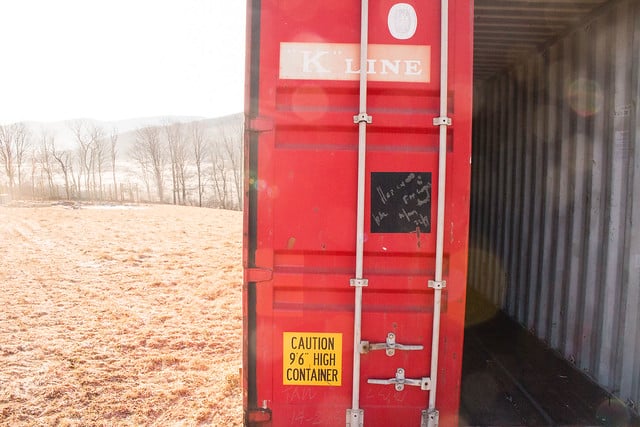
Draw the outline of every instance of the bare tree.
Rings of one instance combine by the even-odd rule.
[[[89,169],[91,177],[92,189],[92,193],[94,198],[102,199],[102,171],[104,167],[105,158],[107,150],[106,146],[105,133],[103,129],[95,124],[91,124],[88,128],[89,144]]]
[[[224,153],[220,144],[212,144],[210,153],[212,165],[211,172],[211,179],[213,184],[214,196],[217,203],[217,207],[225,209],[228,208],[228,199],[227,168]]]
[[[15,148],[14,142],[15,136],[15,129],[14,125],[9,125],[7,126],[0,126],[0,158],[8,183],[9,190],[12,195],[14,190],[16,169]]]
[[[27,127],[24,123],[19,123],[15,125],[14,143],[15,145],[15,155],[18,186],[18,191],[22,192],[23,176],[23,167],[25,160],[25,156],[27,151],[30,146],[30,133]]]
[[[31,192],[32,198],[35,198],[36,194],[36,178],[38,162],[37,161],[37,157],[35,149],[33,150],[32,150],[30,158],[31,162]]]
[[[88,198],[99,196],[96,186],[101,185],[101,176],[106,154],[106,144],[104,140],[105,133],[103,129],[87,120],[80,119],[70,122],[68,125],[73,133],[78,144],[78,166],[79,164],[78,179],[79,183],[84,177],[84,185]]]
[[[89,122],[85,120],[76,120],[69,123],[68,126],[74,134],[76,141],[78,144],[78,186],[82,181],[83,176],[85,180],[85,192],[86,190],[89,198],[90,196],[90,167],[91,157],[90,153],[91,149],[91,138],[89,134]],[[82,192],[82,188],[78,188],[81,198]]]
[[[100,200],[104,200],[103,187],[103,183],[102,178],[108,151],[109,149],[107,139],[102,136],[103,135],[96,135],[96,138],[93,142],[92,159],[94,187],[98,187],[97,195]],[[96,172],[98,181],[96,184],[95,180]],[[95,189],[93,194],[96,194]]]
[[[197,122],[190,123],[190,136],[196,168],[198,191],[198,206],[202,207],[204,193],[205,189],[203,165],[205,157],[205,153],[207,142],[207,140],[202,121]]]
[[[139,175],[143,182],[147,193],[147,199],[151,201],[151,186],[150,188],[151,174],[152,176],[150,162],[145,152],[137,147],[138,143],[136,142],[132,151],[131,156],[139,166]]]
[[[166,124],[164,128],[167,136],[168,146],[170,158],[171,166],[172,192],[172,203],[175,205],[179,203],[179,194],[177,177],[176,164],[176,154],[174,148],[173,136],[173,132],[170,128],[171,124]]]
[[[110,153],[109,151],[110,156],[112,176],[113,180],[114,192],[114,200],[118,200],[116,172],[117,145],[118,139],[118,130],[114,127],[110,134]]]
[[[173,204],[186,204],[186,191],[187,171],[188,155],[186,147],[184,132],[184,126],[180,123],[165,123],[164,128],[167,140],[171,164],[173,191]]]
[[[37,163],[41,172],[40,177],[41,182],[40,187],[44,193],[44,182],[45,178],[48,185],[48,192],[49,198],[57,197],[55,190],[53,175],[54,174],[53,161],[49,146],[51,143],[52,137],[43,133],[41,140],[41,144],[36,154],[37,159]]]
[[[234,123],[226,126],[221,129],[221,140],[222,146],[231,167],[231,175],[235,196],[236,205],[238,209],[242,209],[242,182],[243,173],[242,168],[243,164],[242,149],[242,141],[243,123]]]
[[[58,165],[63,175],[65,184],[65,189],[66,199],[70,200],[71,198],[70,175],[72,175],[71,165],[72,161],[72,154],[68,151],[60,151],[56,150],[54,138],[50,138],[48,145],[45,141],[45,149],[50,150],[51,155]]]
[[[71,188],[71,196],[74,197],[78,198],[79,196],[79,186],[80,186],[79,182],[76,178],[76,176],[74,173],[73,164],[74,166],[73,159],[73,153],[69,152],[70,161],[69,170],[69,176],[71,180],[70,184]]]
[[[25,123],[16,123],[6,126],[0,126],[0,160],[2,163],[3,170],[7,178],[9,190],[14,196],[16,184],[18,189],[17,193],[21,193],[23,181],[23,169],[26,153],[30,144],[30,134]]]
[[[160,139],[160,128],[151,126],[137,130],[135,140],[134,147],[135,155],[140,157],[146,164],[150,166],[151,172],[155,181],[158,197],[160,202],[164,202],[164,172],[166,164],[166,154]]]

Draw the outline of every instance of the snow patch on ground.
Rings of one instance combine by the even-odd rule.
[[[81,207],[82,209],[99,210],[131,210],[148,209],[151,207],[147,205],[95,205],[82,205]]]

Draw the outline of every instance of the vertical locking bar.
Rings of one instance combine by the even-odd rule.
[[[368,29],[368,0],[361,0],[361,24],[360,59],[359,114],[353,118],[358,125],[359,137],[358,147],[357,196],[356,246],[356,258],[355,279],[350,282],[355,288],[354,319],[353,368],[352,389],[352,407],[347,412],[347,427],[362,427],[364,414],[359,407],[360,383],[360,364],[362,309],[362,291],[367,282],[363,278],[364,236],[365,189],[366,125],[372,121],[366,112],[367,104],[367,83]]]
[[[436,408],[436,401],[438,370],[439,342],[442,290],[445,286],[443,279],[444,225],[446,182],[447,129],[452,121],[447,117],[448,109],[448,0],[441,0],[441,53],[440,58],[441,62],[440,77],[440,116],[434,120],[434,125],[439,126],[439,157],[436,244],[435,278],[429,282],[429,287],[434,288],[434,304],[432,344],[430,376],[431,384],[427,411],[423,415],[423,424],[426,420],[429,427],[437,427],[439,414]]]

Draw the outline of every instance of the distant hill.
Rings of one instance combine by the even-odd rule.
[[[43,135],[55,138],[56,146],[61,149],[67,149],[76,147],[76,143],[70,124],[77,120],[81,120],[100,127],[108,134],[115,129],[119,135],[119,141],[123,146],[127,146],[129,141],[136,130],[150,126],[161,126],[167,123],[190,123],[196,121],[201,121],[205,123],[207,128],[216,126],[231,121],[242,120],[242,113],[235,114],[216,118],[208,118],[193,116],[165,116],[136,118],[114,121],[103,121],[83,118],[52,122],[24,122],[28,127],[32,135],[32,140],[35,145],[40,142]]]
[[[154,122],[150,121],[144,122],[139,126],[133,127],[126,131],[123,131],[118,127],[119,134],[118,139],[118,149],[120,153],[128,154],[135,140],[137,130],[145,127],[154,126],[163,126],[169,123],[174,123],[179,122],[187,125],[196,122],[201,122],[206,132],[211,132],[217,128],[221,128],[227,126],[238,126],[242,124],[243,118],[242,112],[230,115],[214,118],[190,118],[183,120],[187,118],[165,117],[159,119],[161,120]],[[111,128],[104,128],[108,131]]]

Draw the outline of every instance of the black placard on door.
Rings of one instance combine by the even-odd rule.
[[[419,231],[425,233],[431,233],[431,200],[432,178],[431,172],[371,172],[371,233],[403,233]]]

